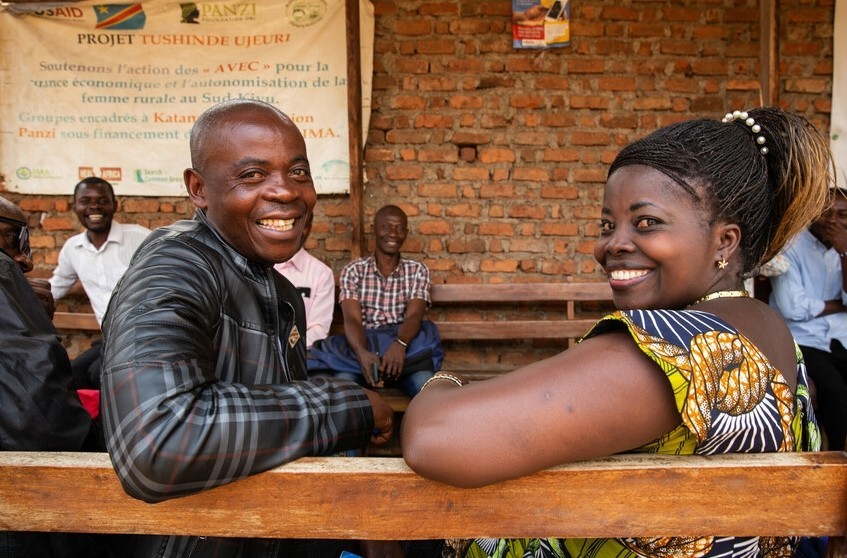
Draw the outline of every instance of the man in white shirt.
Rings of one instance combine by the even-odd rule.
[[[305,243],[310,233],[312,225],[312,215],[311,213],[305,225],[300,249],[290,260],[274,265],[275,269],[292,283],[302,295],[305,308],[307,328],[306,332],[307,350],[312,348],[313,343],[328,336],[332,322],[335,302],[335,283],[333,271],[330,267],[309,253],[305,248]]]
[[[77,184],[74,191],[73,210],[86,230],[68,239],[61,249],[57,266],[50,281],[53,298],[58,300],[67,295],[76,282],[80,282],[90,302],[97,321],[102,322],[113,289],[128,267],[131,258],[137,248],[150,232],[147,228],[134,224],[125,225],[112,220],[119,207],[110,183],[98,177],[88,177]]]
[[[98,323],[102,323],[113,289],[128,267],[133,254],[151,231],[147,228],[132,224],[123,224],[113,221],[114,213],[119,209],[111,183],[98,177],[87,177],[75,186],[72,208],[86,230],[68,239],[61,249],[56,267],[50,280],[51,289],[54,299],[58,300],[67,295],[76,283],[80,283],[88,298]],[[75,381],[78,387],[99,387],[99,341],[93,347],[79,356],[73,363]],[[86,385],[81,370],[90,371],[91,385]]]

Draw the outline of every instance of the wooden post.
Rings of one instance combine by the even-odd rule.
[[[359,0],[346,0],[347,57],[348,109],[348,123],[350,174],[351,260],[360,257],[364,252],[365,248],[363,230],[364,217],[363,200],[363,159],[364,141],[362,135],[363,126],[362,119],[361,50],[359,11]]]
[[[775,106],[779,100],[779,81],[778,62],[779,58],[777,37],[778,33],[778,0],[760,0],[760,63],[761,67],[760,74],[760,103],[764,106]]]

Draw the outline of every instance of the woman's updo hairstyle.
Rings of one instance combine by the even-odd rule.
[[[677,123],[658,130],[624,148],[613,161],[608,174],[627,165],[646,165],[662,172],[678,183],[711,213],[711,223],[724,222],[739,224],[741,230],[741,247],[744,275],[750,275],[763,263],[774,257],[790,239],[818,217],[826,205],[828,189],[834,185],[833,162],[827,139],[802,116],[774,107],[763,107],[749,110],[746,117],[727,115],[726,121],[701,119]]]

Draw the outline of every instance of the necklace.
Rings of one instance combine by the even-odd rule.
[[[687,306],[689,307],[718,298],[742,298],[751,296],[747,290],[724,290],[722,291],[717,291],[706,295],[696,300]]]

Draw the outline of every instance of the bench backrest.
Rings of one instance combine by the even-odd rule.
[[[304,458],[268,472],[189,496],[149,505],[125,495],[106,454],[0,452],[0,530],[57,531],[111,533],[162,533],[238,537],[409,539],[554,536],[563,537],[647,537],[712,533],[727,535],[798,535],[844,537],[847,533],[847,452],[837,452],[703,456],[624,455],[561,466],[522,478],[476,489],[454,488],[417,476],[399,458]]]

